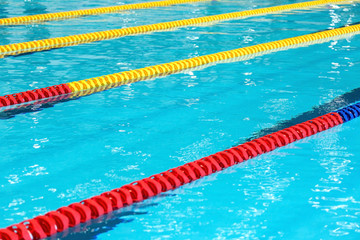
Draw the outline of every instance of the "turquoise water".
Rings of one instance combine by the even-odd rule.
[[[244,142],[264,129],[289,124],[288,120],[305,121],[304,113],[325,104],[327,111],[360,98],[355,96],[350,99],[348,92],[359,88],[358,75],[360,68],[360,35],[347,39],[266,55],[242,62],[220,64],[200,70],[132,84],[45,108],[34,106],[34,111],[12,116],[0,112],[0,154],[0,227],[4,227],[143,178]],[[254,239],[359,239],[360,187],[358,183],[359,159],[359,140],[356,136],[359,120],[354,120],[343,125],[253,159],[160,196],[118,211],[93,224],[83,225],[57,237],[68,239],[215,239],[235,238]],[[333,28],[360,21],[359,4],[328,7],[230,21],[206,27],[188,27],[169,32],[161,32],[94,43],[44,52],[1,59],[0,77],[0,95],[82,79],[256,44]],[[301,1],[214,1],[129,12],[23,26],[1,27],[1,44],[5,44],[100,30],[180,19],[296,2]],[[34,1],[21,3],[14,1],[0,1],[1,17],[111,5],[119,2],[99,1],[94,4],[73,2],[69,5],[52,1]],[[311,113],[317,116],[320,111],[316,109]]]

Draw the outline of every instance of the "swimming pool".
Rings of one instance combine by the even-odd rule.
[[[327,113],[351,102],[346,93],[358,88],[357,75],[359,68],[359,35],[351,38],[271,54],[240,62],[216,65],[204,69],[131,84],[42,109],[37,106],[21,114],[10,115],[3,113],[0,123],[2,144],[0,213],[2,227],[36,216],[182,164],[239,144],[263,130],[293,119],[301,122],[309,119],[302,116],[313,108],[327,103],[340,96],[346,96],[327,106]],[[178,239],[238,238],[275,238],[303,239],[304,235],[311,239],[358,238],[359,188],[356,177],[359,139],[354,138],[358,119],[191,183],[171,192],[119,210],[102,221],[70,230],[65,239],[172,238]],[[310,33],[360,21],[358,4],[311,9],[225,22],[205,27],[187,27],[172,31],[123,38],[1,59],[1,93],[6,94],[128,70]],[[5,44],[66,35],[167,21],[290,3],[299,1],[215,1],[132,11],[125,14],[100,15],[57,22],[10,27],[1,27],[1,44]],[[52,12],[95,6],[87,4],[54,7],[55,1],[24,2],[24,6],[9,0],[2,17],[47,11]],[[106,6],[109,2],[102,1],[95,5]],[[315,109],[313,118],[320,115]]]

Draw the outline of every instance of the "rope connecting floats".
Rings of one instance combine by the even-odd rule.
[[[63,231],[69,228],[99,217],[118,209],[180,187],[181,186],[242,162],[273,150],[284,146],[296,141],[326,130],[360,116],[360,103],[355,104],[313,119],[276,132],[214,154],[209,156],[143,179],[123,186],[82,201],[77,203],[74,203],[26,221],[12,225],[4,229],[0,229],[0,238],[6,240],[35,239],[42,239]]]
[[[134,82],[141,81],[164,76],[199,67],[223,61],[228,62],[238,59],[245,58],[250,55],[253,56],[270,53],[279,50],[320,43],[336,38],[340,38],[346,36],[360,34],[360,24],[346,27],[330,30],[300,36],[252,46],[221,52],[163,64],[112,74],[102,76],[73,82],[56,85],[48,87],[0,96],[0,107],[22,104],[43,99],[61,96],[65,94],[69,97],[77,97],[87,95]]]
[[[76,10],[63,12],[42,14],[35,15],[5,18],[0,19],[0,25],[14,25],[34,23],[36,22],[53,21],[62,19],[75,18],[90,15],[97,15],[117,12],[126,10],[150,8],[181,4],[195,2],[206,1],[210,0],[162,0],[164,1],[159,1],[140,3],[130,4],[115,6],[97,8],[80,10]]]
[[[243,18],[248,17],[267,14],[284,11],[298,9],[313,7],[333,3],[349,3],[349,0],[321,0],[317,1],[314,1],[278,6],[245,11],[209,16],[175,21],[154,24],[118,29],[82,34],[39,40],[27,42],[4,45],[0,46],[0,57],[40,51],[71,46],[93,42],[107,40],[131,35],[144,34],[151,32],[172,29],[192,25],[197,25],[205,23],[216,22],[239,18]]]

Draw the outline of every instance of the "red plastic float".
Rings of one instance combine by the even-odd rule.
[[[232,148],[222,151],[206,157],[132,183],[94,197],[84,200],[79,203],[75,203],[30,220],[25,221],[19,224],[13,225],[5,229],[0,229],[0,239],[5,240],[20,240],[41,239],[75,226],[115,210],[134,203],[139,202],[164,192],[172,190],[183,185],[247,160],[298,140],[312,135],[343,123],[343,118],[338,113],[334,112],[259,138]],[[17,94],[15,97],[10,95],[5,99],[0,97],[0,103],[4,104],[15,101],[22,101],[21,96],[24,98],[41,98],[40,94],[47,96],[52,96],[70,91],[63,86],[58,85],[51,88],[42,89],[26,94]]]

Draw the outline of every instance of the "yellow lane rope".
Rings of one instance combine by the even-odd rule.
[[[223,21],[231,19],[243,18],[257,15],[261,15],[284,11],[298,9],[313,7],[333,3],[347,3],[354,2],[347,0],[320,0],[316,1],[312,1],[300,3],[258,9],[224,14],[174,21],[126,28],[97,32],[54,38],[4,45],[0,46],[0,57],[25,53],[40,51],[76,45],[98,41],[117,38],[129,35],[142,34],[151,32],[171,29],[184,26],[197,25],[205,23]]]
[[[187,59],[158,65],[127,71],[102,76],[63,84],[69,89],[67,94],[59,93],[53,97],[38,97],[32,100],[28,98],[25,102],[18,104],[11,104],[1,108],[1,110],[11,110],[34,104],[39,104],[51,101],[57,101],[57,99],[64,99],[75,98],[91,94],[130,83],[162,77],[176,73],[182,72],[199,70],[216,64],[234,62],[247,60],[259,56],[285,50],[313,45],[335,40],[347,38],[360,34],[360,24],[351,26],[290,38],[227,51]],[[19,94],[11,94],[0,97],[0,99],[10,95],[14,96]],[[39,89],[37,90],[26,91],[35,94]]]
[[[159,1],[140,3],[131,4],[115,6],[97,8],[80,10],[76,10],[63,12],[42,14],[35,15],[5,18],[0,19],[0,25],[12,25],[27,24],[36,22],[51,21],[59,20],[60,19],[75,18],[88,15],[95,15],[111,13],[127,10],[160,7],[165,6],[195,2],[206,1],[210,0],[165,0],[163,1]]]
[[[139,81],[147,80],[172,74],[221,62],[230,62],[242,60],[277,51],[316,44],[336,39],[348,37],[360,33],[360,24],[351,26],[300,36],[256,45],[217,53],[187,59],[138,69],[108,75],[67,83],[72,92],[72,97],[75,97],[87,95],[119,86]]]

